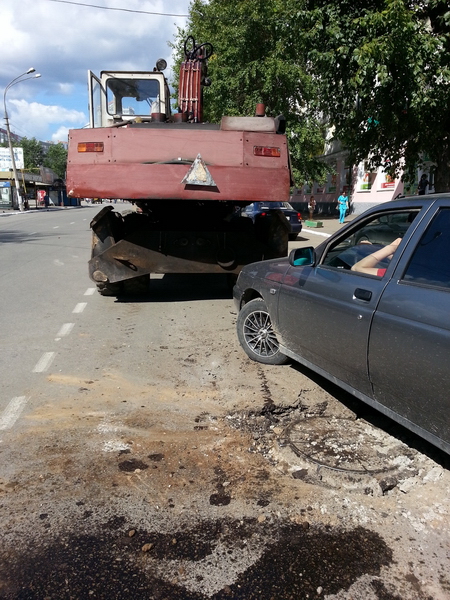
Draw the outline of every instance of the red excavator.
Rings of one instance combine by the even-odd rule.
[[[178,112],[171,112],[169,87],[163,71],[167,66],[165,59],[158,60],[154,69],[148,72],[102,71],[99,78],[89,71],[90,127],[70,131],[66,185],[69,196],[80,198],[121,199],[130,201],[133,210],[118,212],[111,203],[102,208],[92,221],[93,241],[88,273],[102,295],[117,295],[125,291],[147,290],[151,273],[225,273],[236,277],[243,265],[259,260],[286,256],[290,224],[279,210],[271,210],[253,221],[244,215],[243,208],[253,202],[288,201],[291,183],[291,175],[284,117],[268,117],[262,104],[257,104],[255,116],[245,117],[224,116],[218,125],[202,121],[202,91],[210,82],[207,76],[207,61],[213,50],[209,43],[197,45],[190,36],[184,44],[185,59],[180,68]]]

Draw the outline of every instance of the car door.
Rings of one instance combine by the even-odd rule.
[[[90,124],[90,128],[106,126],[103,118],[104,116],[104,108],[106,105],[106,92],[100,80],[92,71],[88,71],[88,84],[89,102]]]
[[[370,276],[350,270],[352,265],[365,255],[378,248],[371,244],[357,243],[361,228],[372,225],[370,221],[364,221],[332,240],[316,267],[291,267],[285,276],[279,294],[277,323],[282,345],[303,359],[324,370],[328,374],[367,395],[372,396],[372,388],[368,377],[367,352],[370,327],[379,300],[393,269],[393,264],[386,264],[387,270],[383,277]],[[388,211],[381,211],[370,219],[375,220],[381,215],[389,215]],[[401,253],[404,241],[396,251]]]
[[[393,276],[386,287],[374,317],[370,336],[368,358],[370,379],[373,385],[375,400],[401,416],[407,426],[413,429],[419,427],[427,432],[429,440],[433,436],[450,444],[450,238],[450,200],[436,202],[433,206],[431,218],[424,223],[409,242]]]
[[[316,268],[304,267],[291,267],[284,280],[280,293],[278,308],[278,327],[283,346],[335,377],[365,393],[371,393],[367,369],[367,344],[371,320],[377,303],[385,284],[383,281],[366,278],[350,271],[342,271],[321,266]]]

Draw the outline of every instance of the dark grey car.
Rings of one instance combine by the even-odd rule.
[[[250,358],[268,364],[281,364],[291,358],[316,371],[449,453],[450,443],[450,194],[417,198],[413,197],[378,205],[357,218],[316,248],[300,248],[292,251],[288,258],[259,262],[244,267],[233,291],[238,310],[237,331],[240,343]],[[377,265],[376,275],[356,271],[351,268],[367,255],[383,248],[383,243],[372,244],[360,235],[381,223],[402,224],[398,233],[402,239],[394,255]]]
[[[295,240],[302,229],[302,217],[300,212],[295,209],[287,202],[275,202],[254,202],[246,206],[241,212],[241,216],[250,218],[255,223],[257,219],[265,219],[270,218],[271,211],[277,211],[283,215],[289,224],[289,238],[291,241]]]

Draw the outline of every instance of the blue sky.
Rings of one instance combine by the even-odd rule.
[[[2,0],[0,6],[2,33],[0,76],[0,90],[3,96],[6,84],[33,66],[42,77],[11,86],[6,95],[7,109],[11,130],[19,135],[46,141],[66,141],[68,129],[82,127],[88,122],[87,71],[91,70],[97,74],[102,70],[151,70],[159,57],[165,58],[170,66],[165,73],[170,75],[171,51],[167,42],[174,41],[178,26],[183,27],[187,20],[183,15],[188,15],[189,0],[48,0]],[[4,108],[2,104],[1,128],[4,128]]]

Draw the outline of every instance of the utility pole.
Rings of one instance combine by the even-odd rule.
[[[20,193],[20,183],[18,177],[16,166],[14,153],[11,136],[8,116],[6,104],[6,94],[10,87],[18,83],[20,83],[29,79],[41,77],[41,75],[37,74],[31,77],[21,78],[31,73],[35,72],[35,69],[31,67],[28,71],[20,75],[11,81],[6,87],[4,91],[4,107],[5,121],[12,166],[15,183],[15,186],[19,210],[23,212],[24,208],[23,198]]]

